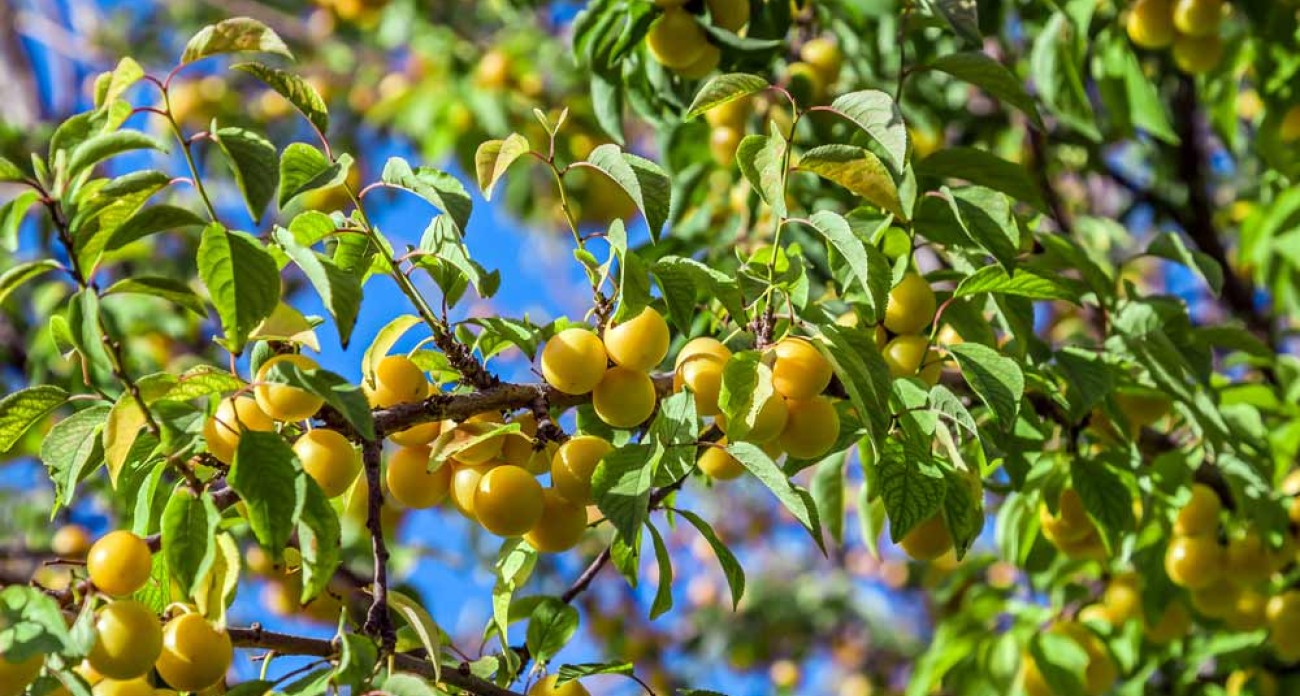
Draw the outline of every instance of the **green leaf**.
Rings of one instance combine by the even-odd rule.
[[[743,324],[746,316],[743,297],[736,278],[695,259],[676,256],[666,256],[657,260],[651,268],[651,272],[658,278],[672,317],[677,324],[679,320],[684,321],[687,331],[694,318],[695,299],[693,295],[689,301],[689,309],[683,306],[674,309],[674,294],[663,285],[669,284],[665,277],[671,275],[679,275],[689,278],[698,292],[702,292],[709,297],[716,298],[735,322]]]
[[[135,59],[128,56],[121,59],[112,71],[101,74],[95,84],[95,104],[98,109],[113,103],[122,97],[127,89],[144,77],[145,73],[143,69]]]
[[[152,137],[138,131],[124,130],[93,135],[75,147],[68,160],[67,170],[72,178],[102,161],[126,152],[145,149],[154,150],[165,150],[162,144]]]
[[[819,511],[819,515],[830,533],[832,539],[838,544],[842,544],[844,539],[843,535],[845,511],[845,498],[844,494],[846,457],[843,453],[837,453],[823,459],[817,466],[810,481],[810,491]]]
[[[1224,270],[1214,258],[1203,252],[1189,248],[1185,240],[1176,232],[1166,231],[1157,235],[1147,247],[1146,254],[1161,257],[1183,265],[1197,272],[1207,283],[1216,296],[1222,292],[1224,277]]]
[[[941,471],[933,463],[927,450],[891,438],[886,442],[876,467],[875,480],[889,520],[891,541],[897,543],[914,527],[928,520],[941,510],[947,487]]]
[[[633,548],[639,547],[639,530],[647,518],[649,495],[656,471],[663,455],[661,448],[645,444],[628,444],[611,451],[598,464],[592,476],[592,493],[598,507],[610,521],[623,539]]]
[[[979,25],[978,0],[935,0],[934,6],[954,30],[959,35],[969,43],[977,45],[981,44],[983,40]]]
[[[1005,429],[1010,429],[1016,420],[1024,390],[1024,377],[1017,361],[999,354],[996,350],[980,344],[965,343],[949,347],[950,352],[956,357],[964,378],[987,405]]]
[[[863,297],[864,323],[873,325],[882,320],[892,282],[892,273],[888,258],[873,245],[864,243],[854,234],[847,221],[839,214],[829,211],[818,211],[811,216],[810,220],[813,226],[844,259],[864,291]]]
[[[16,264],[0,275],[0,305],[14,292],[29,281],[53,270],[61,269],[63,267],[56,261],[48,258]]]
[[[0,182],[13,183],[22,182],[26,180],[26,175],[21,168],[9,159],[4,157],[0,157]]]
[[[339,517],[317,483],[308,477],[305,488],[306,496],[297,528],[298,542],[302,560],[302,603],[309,602],[324,593],[341,562],[341,530]]]
[[[714,108],[771,87],[766,79],[752,74],[736,73],[728,73],[713,77],[700,88],[684,116],[684,120],[690,120]]]
[[[749,135],[742,139],[736,150],[736,162],[741,172],[760,196],[772,209],[775,218],[785,217],[787,213],[784,186],[787,142],[774,128],[773,133],[767,136],[759,135]]]
[[[588,676],[608,674],[627,676],[634,674],[634,668],[631,662],[619,662],[570,664],[562,665],[557,672],[556,686],[560,686],[571,681]]]
[[[329,119],[326,102],[311,83],[292,73],[258,63],[243,63],[230,66],[234,69],[250,74],[266,84],[282,96],[309,120],[318,132],[323,135],[328,131]]]
[[[898,190],[889,172],[878,157],[865,149],[847,145],[833,145],[816,146],[798,159],[798,170],[811,172],[840,185],[879,208],[896,216],[905,221],[910,217],[903,207]]]
[[[719,406],[727,420],[729,438],[734,441],[743,440],[752,428],[758,415],[771,398],[782,398],[772,390],[771,368],[761,362],[761,355],[756,351],[744,351],[733,355],[724,366],[718,400]]]
[[[1062,300],[1080,306],[1081,301],[1078,289],[1071,286],[1072,281],[1058,274],[1051,274],[1037,269],[1019,268],[1009,275],[1003,266],[991,265],[983,267],[960,282],[952,297],[960,298],[985,293],[1011,295],[1037,300]]]
[[[54,513],[61,506],[71,502],[77,484],[92,472],[102,460],[102,449],[99,434],[112,407],[105,405],[95,405],[77,412],[55,424],[42,441],[40,457],[47,469],[55,490]]]
[[[672,591],[673,571],[671,556],[658,529],[651,523],[646,523],[652,539],[656,559],[658,579],[658,585],[649,616],[652,620],[672,609],[673,603]]]
[[[330,682],[337,687],[347,687],[354,692],[362,691],[374,673],[379,659],[379,649],[374,639],[358,633],[342,632],[339,637],[340,651],[338,666]]]
[[[199,583],[212,566],[216,555],[215,539],[221,515],[207,491],[197,498],[188,488],[180,487],[171,496],[163,512],[161,525],[163,554],[172,577],[179,585],[181,592],[187,597],[193,596]]]
[[[323,304],[335,319],[342,347],[346,349],[357,320],[362,298],[361,280],[358,276],[340,268],[330,259],[306,246],[300,245],[289,230],[278,228],[273,235],[277,243],[300,268],[320,297]]]
[[[406,622],[418,636],[429,660],[434,668],[435,680],[441,680],[441,664],[438,657],[441,653],[444,631],[440,628],[426,609],[417,601],[400,592],[390,591],[389,596],[392,607]]]
[[[958,560],[964,558],[971,545],[983,530],[985,516],[982,503],[974,494],[973,486],[979,486],[978,482],[968,481],[962,473],[949,469],[943,469],[946,490],[943,501],[943,513],[945,524],[953,541],[955,553]]]
[[[15,585],[0,590],[0,628],[0,658],[17,662],[44,655],[67,653],[76,650],[58,603],[39,588]]]
[[[200,580],[193,598],[198,611],[214,623],[225,624],[227,609],[233,601],[239,583],[241,566],[242,551],[229,533],[216,534],[214,560],[208,571]]]
[[[288,145],[281,155],[279,165],[279,193],[278,204],[282,208],[298,196],[313,190],[336,186],[345,182],[353,162],[352,157],[345,153],[332,162],[318,149],[306,143],[295,142]]]
[[[1096,123],[1096,116],[1084,77],[1087,30],[1080,31],[1064,12],[1059,11],[1051,16],[1034,39],[1030,55],[1030,76],[1038,96],[1066,126],[1093,141],[1100,140],[1101,135]],[[1090,13],[1090,8],[1084,10]]]
[[[187,209],[164,204],[141,208],[115,229],[105,242],[103,250],[107,252],[114,251],[150,235],[171,230],[205,225],[206,221]]]
[[[444,692],[436,688],[422,678],[416,675],[403,673],[392,673],[383,683],[384,693],[394,696],[443,696]]]
[[[694,396],[686,389],[660,400],[657,413],[643,441],[663,448],[664,454],[655,480],[656,485],[667,485],[689,473],[694,466],[700,425],[695,406]]]
[[[503,140],[489,140],[482,143],[475,152],[475,164],[477,183],[486,200],[490,201],[493,190],[496,184],[510,166],[521,156],[529,152],[530,146],[526,138],[518,133],[512,133]]]
[[[308,477],[302,470],[298,459],[292,448],[276,433],[256,431],[244,431],[240,436],[233,463],[227,478],[230,485],[244,502],[250,526],[259,543],[278,559],[287,545],[301,516],[306,498]]]
[[[133,278],[126,278],[115,283],[103,292],[104,296],[119,294],[139,294],[162,298],[194,313],[200,317],[207,318],[207,311],[202,299],[182,281],[174,279],[154,276],[141,276]]]
[[[39,385],[10,393],[0,400],[0,452],[8,452],[29,428],[42,421],[53,411],[67,402],[68,392],[58,386],[50,385]]]
[[[1031,638],[1028,658],[1032,658],[1052,693],[1062,696],[1085,696],[1083,677],[1091,659],[1083,647],[1073,638],[1051,631],[1038,631]]]
[[[651,161],[621,150],[614,144],[605,144],[594,149],[589,155],[586,162],[574,164],[594,168],[610,178],[624,190],[646,218],[652,239],[657,241],[668,218],[671,205],[671,188],[668,176],[659,165]]]
[[[1043,212],[1048,211],[1039,188],[1022,165],[1005,160],[984,150],[970,147],[942,148],[914,166],[917,176],[931,176],[949,179],[959,179],[1003,193],[1018,201],[1025,202]]]
[[[265,381],[287,384],[320,397],[335,410],[365,439],[373,439],[375,435],[373,416],[367,399],[360,386],[349,382],[335,373],[322,369],[305,370],[288,362],[278,362],[269,369],[264,377]]]
[[[379,330],[371,344],[363,354],[362,363],[362,370],[364,378],[373,386],[373,379],[378,363],[389,354],[392,348],[402,336],[412,328],[422,323],[418,316],[409,314],[396,317]]]
[[[971,186],[953,190],[945,187],[924,197],[919,203],[914,224],[929,239],[943,243],[974,243],[994,257],[1008,271],[1014,270],[1020,244],[1020,229],[1013,214],[1011,202],[1004,194],[983,187]],[[956,237],[940,237],[937,233],[946,233]]]
[[[752,473],[770,490],[775,494],[778,500],[805,528],[824,553],[825,548],[816,507],[809,493],[789,480],[783,470],[757,445],[741,442],[732,442],[727,447],[727,451]]]
[[[879,145],[886,156],[886,161],[895,173],[901,173],[906,163],[908,144],[907,126],[897,104],[889,94],[876,90],[862,90],[841,95],[832,102],[830,109],[853,123],[865,134]]]
[[[699,516],[687,510],[674,508],[673,512],[682,517],[695,527],[710,546],[719,561],[728,585],[734,611],[744,594],[746,583],[745,575],[743,567],[728,547],[720,540],[711,526]]]
[[[39,194],[33,190],[26,190],[16,196],[0,207],[0,247],[11,253],[17,251],[19,230],[31,206],[39,200]]]
[[[173,401],[186,401],[214,394],[232,392],[243,388],[246,384],[237,377],[226,371],[207,365],[198,365],[182,374],[175,384],[155,399],[145,398],[148,402],[168,400]]]
[[[246,17],[235,17],[204,27],[187,42],[180,61],[181,66],[209,56],[241,52],[251,52],[278,55],[292,60],[293,56],[281,38],[271,29],[257,20]]]
[[[858,413],[864,415],[876,440],[884,437],[889,425],[890,413],[889,403],[891,378],[889,370],[876,346],[873,333],[862,329],[833,325],[822,325],[817,327],[830,344],[830,349],[822,351],[831,363]]]
[[[217,144],[231,167],[235,181],[242,195],[249,213],[255,222],[260,222],[268,204],[274,199],[279,183],[278,159],[275,146],[261,134],[248,129],[237,127],[223,127],[214,130],[212,138]]]
[[[978,51],[946,54],[929,64],[929,68],[943,72],[980,88],[993,97],[1025,113],[1038,128],[1044,128],[1043,122],[1033,99],[1025,89],[1021,81],[1004,66],[986,54]]]
[[[231,350],[237,354],[241,351],[251,332],[276,309],[280,296],[280,276],[275,260],[253,236],[244,233],[228,231],[217,222],[204,229],[197,256],[198,270],[216,308]]]
[[[419,249],[427,253],[415,258],[418,264],[428,269],[450,297],[454,293],[448,289],[447,281],[439,276],[439,271],[453,271],[455,284],[460,284],[463,292],[463,282],[468,281],[482,298],[490,298],[499,286],[500,278],[499,271],[489,272],[470,256],[469,250],[464,244],[461,230],[449,215],[442,214],[435,216],[421,237]]]
[[[555,597],[543,597],[531,613],[526,634],[526,646],[534,659],[543,664],[547,662],[569,643],[577,629],[579,624],[578,610]]]
[[[406,190],[417,195],[447,214],[456,225],[457,231],[463,235],[467,229],[472,209],[472,200],[467,190],[454,176],[439,170],[427,167],[420,167],[413,170],[403,158],[393,157],[387,161],[380,178],[385,184]]]
[[[1070,467],[1072,486],[1077,491],[1085,509],[1103,533],[1111,549],[1116,549],[1121,538],[1136,529],[1132,492],[1115,471],[1103,461],[1080,457],[1071,459]]]

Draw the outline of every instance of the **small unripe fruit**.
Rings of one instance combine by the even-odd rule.
[[[803,45],[800,50],[800,56],[802,60],[813,67],[821,76],[825,83],[834,83],[838,78],[843,64],[843,54],[838,44],[832,39],[824,37],[818,37],[810,40]]]
[[[821,73],[808,63],[800,61],[791,63],[787,67],[786,79],[787,87],[796,100],[802,103],[818,102],[822,100],[826,91],[826,83]]]
[[[85,527],[75,524],[69,524],[59,528],[51,538],[50,549],[56,556],[63,558],[81,558],[87,554],[91,545],[90,536]]]
[[[417,402],[425,398],[429,389],[427,380],[422,370],[409,358],[399,355],[390,355],[383,358],[375,368],[374,380],[375,386],[370,392],[370,403],[376,407],[385,408],[401,404]]]
[[[447,497],[453,473],[451,463],[445,462],[433,471],[429,471],[431,450],[426,446],[397,449],[389,458],[387,463],[386,480],[389,491],[395,501],[407,508],[424,509],[436,506]]]
[[[484,475],[499,464],[489,463],[484,465],[474,466],[455,466],[451,474],[450,497],[453,505],[466,519],[477,520],[475,509],[475,499],[479,485]]]
[[[668,325],[662,316],[653,308],[647,306],[640,314],[620,324],[605,329],[603,338],[605,350],[608,356],[616,365],[634,370],[649,371],[658,365],[667,354],[670,338]]]
[[[714,25],[732,32],[737,32],[748,23],[750,15],[750,7],[749,0],[706,0],[706,4]]]
[[[344,494],[351,486],[362,468],[359,453],[348,439],[336,431],[319,428],[303,434],[295,443],[293,449],[301,461],[303,468],[317,483],[327,497],[332,498]]]
[[[661,17],[652,24],[646,38],[647,45],[655,60],[667,67],[677,69],[686,68],[699,59],[707,42],[705,33],[691,14],[679,8],[665,9]]]
[[[918,524],[908,531],[899,542],[899,546],[914,560],[923,561],[931,561],[942,556],[953,548],[953,541],[941,514],[937,513],[928,519]]]
[[[822,395],[806,400],[786,400],[788,414],[786,425],[778,440],[781,449],[795,459],[815,459],[827,453],[835,443],[839,434],[839,417],[832,402]]]
[[[1224,554],[1216,539],[1210,536],[1177,536],[1171,541],[1166,553],[1165,568],[1170,580],[1176,584],[1189,589],[1195,589],[1207,586],[1219,578],[1223,568]]]
[[[718,441],[719,446],[706,448],[703,454],[701,454],[697,462],[702,472],[712,478],[720,480],[731,480],[739,477],[744,474],[746,470],[742,463],[728,452],[725,448],[725,439]]]
[[[540,519],[525,536],[525,540],[538,551],[548,553],[555,553],[567,550],[575,546],[587,529],[587,514],[585,508],[569,501],[553,488],[543,489],[543,508]]]
[[[882,352],[882,356],[890,372],[891,376],[896,378],[916,376],[931,352],[928,337],[918,334],[906,334],[897,336],[887,344]]]
[[[559,391],[568,394],[585,394],[593,390],[605,374],[608,358],[603,342],[596,334],[582,328],[569,328],[558,333],[545,344],[540,359],[542,372],[546,382]]]
[[[276,426],[274,420],[260,408],[254,398],[242,396],[221,400],[214,415],[205,422],[203,433],[209,452],[220,461],[227,464],[233,463],[234,455],[238,445],[240,434],[245,431],[272,432]]]
[[[914,272],[910,272],[890,291],[883,324],[894,334],[913,334],[918,333],[931,323],[935,315],[937,304],[934,292],[922,276]]]
[[[591,477],[600,460],[613,449],[609,442],[599,437],[587,435],[572,438],[560,445],[551,464],[552,486],[563,496],[571,502],[578,505],[586,505],[593,502],[591,495]]]
[[[480,479],[474,500],[474,514],[480,524],[490,532],[503,537],[519,536],[525,534],[537,524],[543,512],[544,500],[542,487],[531,474],[519,467],[511,465],[501,465],[490,470]]]
[[[156,665],[160,676],[171,686],[182,691],[201,691],[220,682],[231,665],[233,654],[232,641],[227,633],[212,626],[200,615],[192,613],[180,615],[168,622],[163,632],[163,648]]]
[[[1137,0],[1130,10],[1126,24],[1127,33],[1132,41],[1139,46],[1148,49],[1162,49],[1172,45],[1176,34],[1173,23],[1173,10],[1171,0]]]
[[[1181,35],[1176,38],[1173,45],[1172,54],[1175,63],[1180,70],[1190,75],[1195,75],[1208,73],[1220,64],[1224,51],[1224,46],[1220,37],[1216,34],[1211,34],[1203,37],[1194,37]]]
[[[820,394],[828,387],[833,373],[831,364],[812,343],[805,339],[797,337],[787,337],[778,342],[773,348],[776,358],[772,366],[772,386],[780,395],[790,399],[807,399]]]
[[[87,556],[87,570],[92,583],[101,591],[109,595],[120,596],[129,595],[143,588],[149,579],[152,566],[152,555],[144,540],[128,531],[118,530],[105,535],[92,546]]]
[[[1176,0],[1174,5],[1172,18],[1174,26],[1179,33],[1192,37],[1203,37],[1217,33],[1223,16],[1223,0]]]
[[[1265,545],[1257,533],[1251,531],[1242,535],[1231,538],[1228,543],[1226,553],[1227,565],[1233,571],[1226,576],[1233,582],[1243,588],[1252,587],[1262,584],[1273,574],[1272,563]]]
[[[643,423],[653,414],[656,401],[655,387],[650,377],[644,372],[623,367],[613,367],[606,371],[605,376],[592,392],[592,407],[601,420],[611,426],[618,428],[631,428]]]
[[[318,364],[309,357],[298,354],[284,354],[275,356],[265,361],[258,370],[255,380],[259,383],[254,390],[255,400],[262,411],[274,419],[288,422],[301,421],[309,418],[317,412],[324,403],[324,399],[304,390],[284,384],[267,382],[267,376],[276,365],[283,364],[293,365],[304,371],[318,369]]]
[[[162,632],[158,619],[150,609],[137,601],[124,599],[114,601],[101,609],[95,621],[96,641],[87,659],[91,666],[98,672],[108,678],[122,680],[132,679],[147,674],[162,650]]]
[[[1191,487],[1191,500],[1179,510],[1174,527],[1175,534],[1186,536],[1209,535],[1217,530],[1222,505],[1217,493],[1207,485],[1197,483]]]
[[[576,679],[557,686],[558,677],[553,674],[540,680],[531,687],[527,696],[590,696],[589,692]]]

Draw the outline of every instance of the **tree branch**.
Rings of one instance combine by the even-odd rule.
[[[244,648],[261,648],[281,654],[313,656],[336,660],[340,656],[334,642],[265,630],[255,623],[252,627],[230,627],[227,631],[235,647]],[[498,686],[471,674],[466,664],[458,668],[443,668],[440,675],[436,674],[434,663],[408,654],[400,653],[393,655],[395,666],[398,670],[415,674],[431,680],[439,678],[441,683],[461,689],[477,696],[523,696],[518,693]]]
[[[383,535],[382,522],[382,510],[384,501],[380,478],[380,469],[382,445],[379,440],[363,442],[363,465],[368,487],[368,504],[366,525],[371,536],[374,561],[374,582],[372,586],[373,598],[363,628],[366,633],[378,638],[382,649],[386,652],[392,651],[396,643],[396,634],[389,612],[387,598],[388,587],[387,566],[389,555]]]

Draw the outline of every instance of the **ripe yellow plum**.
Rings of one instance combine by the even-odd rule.
[[[562,444],[557,450],[551,466],[552,485],[560,494],[571,502],[578,505],[586,505],[593,502],[591,495],[591,477],[600,460],[613,449],[609,442],[600,437],[589,435],[582,435],[570,439]]]
[[[748,0],[706,0],[706,4],[714,25],[733,32],[737,32],[748,23],[750,15],[750,5]]]
[[[68,524],[60,527],[53,535],[50,542],[50,550],[56,555],[62,558],[77,558],[84,557],[88,552],[91,546],[90,535],[86,528],[77,524]]]
[[[910,529],[899,542],[899,546],[912,558],[919,561],[929,561],[939,558],[953,548],[953,541],[941,513],[937,513]]]
[[[731,480],[739,477],[744,474],[746,470],[739,460],[725,450],[725,438],[718,442],[716,447],[708,447],[700,456],[697,462],[702,472],[713,479],[724,480]]]
[[[1138,0],[1131,6],[1126,25],[1127,33],[1132,41],[1139,46],[1148,49],[1162,49],[1172,45],[1176,34],[1173,22],[1173,11],[1172,0]]]
[[[1172,22],[1178,32],[1189,37],[1203,37],[1217,33],[1223,17],[1224,0],[1176,0],[1173,7]]]
[[[1223,57],[1224,47],[1222,40],[1216,33],[1201,37],[1179,35],[1174,42],[1172,52],[1173,59],[1178,68],[1185,73],[1192,75],[1204,74],[1209,72],[1219,65]]]
[[[0,652],[0,696],[21,696],[29,685],[34,681],[42,668],[43,660],[42,656],[38,654],[17,662],[11,662],[8,655]]]
[[[163,631],[162,651],[155,665],[159,674],[170,686],[183,691],[200,691],[219,683],[231,665],[233,654],[232,641],[225,631],[215,627],[198,614],[185,613],[169,621]]]
[[[431,449],[425,446],[397,449],[387,460],[386,481],[390,494],[400,504],[408,508],[423,509],[434,507],[445,499],[451,486],[453,467],[449,462],[445,462],[430,472]]]
[[[555,553],[567,550],[575,546],[580,540],[587,528],[587,513],[584,507],[569,501],[553,488],[543,489],[543,508],[539,521],[524,535],[527,542],[540,552]]]
[[[647,371],[652,369],[662,362],[668,351],[670,338],[668,325],[662,316],[653,307],[646,307],[641,313],[631,319],[605,329],[603,338],[605,350],[608,356],[616,365],[634,370]]]
[[[935,315],[937,304],[934,292],[922,276],[914,272],[908,272],[903,278],[890,292],[883,324],[886,328],[897,334],[913,334],[918,333],[932,322]]]
[[[158,619],[148,607],[134,600],[120,599],[105,606],[100,610],[95,622],[96,641],[87,659],[90,665],[99,673],[110,679],[125,680],[143,676],[152,668],[162,649],[162,630]]]
[[[675,362],[675,388],[688,387],[694,395],[697,413],[701,416],[711,416],[719,413],[718,401],[721,385],[722,373],[726,363],[731,358],[731,351],[714,338],[702,337],[688,342],[680,351]]]
[[[808,40],[800,49],[800,56],[803,61],[813,67],[821,76],[825,83],[833,83],[838,79],[843,63],[843,54],[838,44],[834,39],[825,37],[819,37]]]
[[[706,34],[692,15],[681,8],[668,8],[651,26],[646,38],[647,45],[654,59],[666,67],[677,69],[686,68],[699,59],[707,44]]]
[[[156,691],[146,678],[136,678],[126,680],[104,679],[93,686],[92,691],[93,696],[155,696]]]
[[[608,362],[608,356],[603,342],[595,333],[581,328],[568,328],[558,333],[548,341],[543,349],[540,359],[543,376],[548,384],[559,391],[568,394],[585,394],[593,390],[604,376]]]
[[[918,334],[906,334],[897,336],[886,345],[882,352],[882,356],[893,377],[897,378],[917,375],[927,358],[935,351],[930,350],[928,337]]]
[[[609,425],[618,428],[631,428],[644,422],[652,415],[656,402],[656,394],[655,387],[649,375],[642,371],[623,367],[614,367],[607,370],[601,382],[597,384],[592,394],[592,406],[599,418]]]
[[[429,388],[425,374],[410,358],[400,355],[390,355],[383,358],[375,367],[374,380],[374,387],[370,390],[369,395],[372,406],[383,408],[391,407],[399,404],[412,403],[422,400],[427,396]]]
[[[143,588],[149,579],[152,566],[152,555],[144,540],[128,531],[118,530],[101,537],[91,548],[87,557],[87,570],[92,583],[101,591],[107,594],[117,596],[129,595]]]
[[[275,430],[275,422],[257,403],[254,398],[243,396],[221,400],[214,415],[205,422],[203,433],[209,452],[220,461],[231,465],[238,445],[240,434],[246,430],[268,432]]]
[[[818,396],[808,400],[786,400],[788,414],[786,424],[777,442],[782,450],[795,459],[812,459],[820,457],[827,453],[838,439],[840,423],[838,413],[830,399],[823,396]]]
[[[1180,586],[1190,589],[1205,587],[1218,579],[1223,569],[1224,553],[1217,540],[1210,536],[1176,536],[1170,543],[1165,556],[1165,569],[1171,581]]]
[[[1217,528],[1219,515],[1222,509],[1222,503],[1215,490],[1206,485],[1197,483],[1191,487],[1191,500],[1180,509],[1175,520],[1174,530],[1177,535],[1190,536],[1213,534]]]
[[[475,466],[454,466],[451,475],[450,498],[453,505],[465,518],[477,521],[475,509],[475,499],[479,485],[484,475],[498,465],[494,461],[487,464]]]
[[[557,685],[558,677],[553,674],[538,681],[530,688],[527,696],[590,696],[588,690],[575,680],[569,681],[561,685]]]
[[[303,434],[295,443],[293,449],[301,461],[304,469],[317,483],[327,497],[332,498],[341,495],[349,489],[361,470],[361,463],[359,453],[350,441],[337,431],[322,428],[318,428]]]
[[[499,457],[505,443],[505,435],[488,435],[504,423],[502,416],[495,412],[475,414],[456,427],[455,438],[451,451],[453,457],[458,463],[472,466],[482,464]]]
[[[830,383],[833,374],[831,364],[812,343],[803,338],[790,336],[781,340],[772,348],[776,358],[772,365],[772,387],[781,395],[790,399],[807,399],[822,393]]]
[[[706,42],[700,57],[690,64],[682,68],[676,69],[677,74],[687,79],[695,80],[704,78],[713,72],[718,66],[721,60],[721,51],[716,45]]]
[[[545,506],[542,487],[530,473],[519,467],[511,465],[501,465],[491,469],[481,477],[474,498],[474,514],[479,523],[490,532],[503,537],[520,536],[533,529],[541,517]]]
[[[285,354],[275,356],[265,361],[258,370],[256,377],[257,385],[254,390],[254,397],[261,410],[274,419],[288,422],[305,420],[315,414],[324,403],[324,399],[302,389],[284,384],[267,382],[267,376],[276,365],[286,364],[294,366],[304,371],[318,369],[317,363],[309,357],[299,354]]]

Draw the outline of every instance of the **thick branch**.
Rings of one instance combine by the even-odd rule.
[[[259,625],[246,628],[234,627],[227,629],[234,645],[241,648],[261,648],[281,654],[313,656],[336,660],[340,653],[331,641],[263,630]],[[440,679],[441,683],[461,689],[477,696],[522,696],[516,692],[503,688],[472,675],[466,665],[459,668],[445,668],[441,670]],[[439,678],[432,662],[406,654],[395,654],[394,659],[396,669],[431,679]]]
[[[396,643],[396,635],[389,612],[387,598],[388,585],[387,566],[389,555],[383,535],[381,515],[384,501],[380,478],[382,446],[379,441],[363,442],[363,465],[368,487],[368,505],[366,525],[371,536],[374,561],[373,599],[363,627],[365,632],[378,638],[384,651],[391,651]]]

